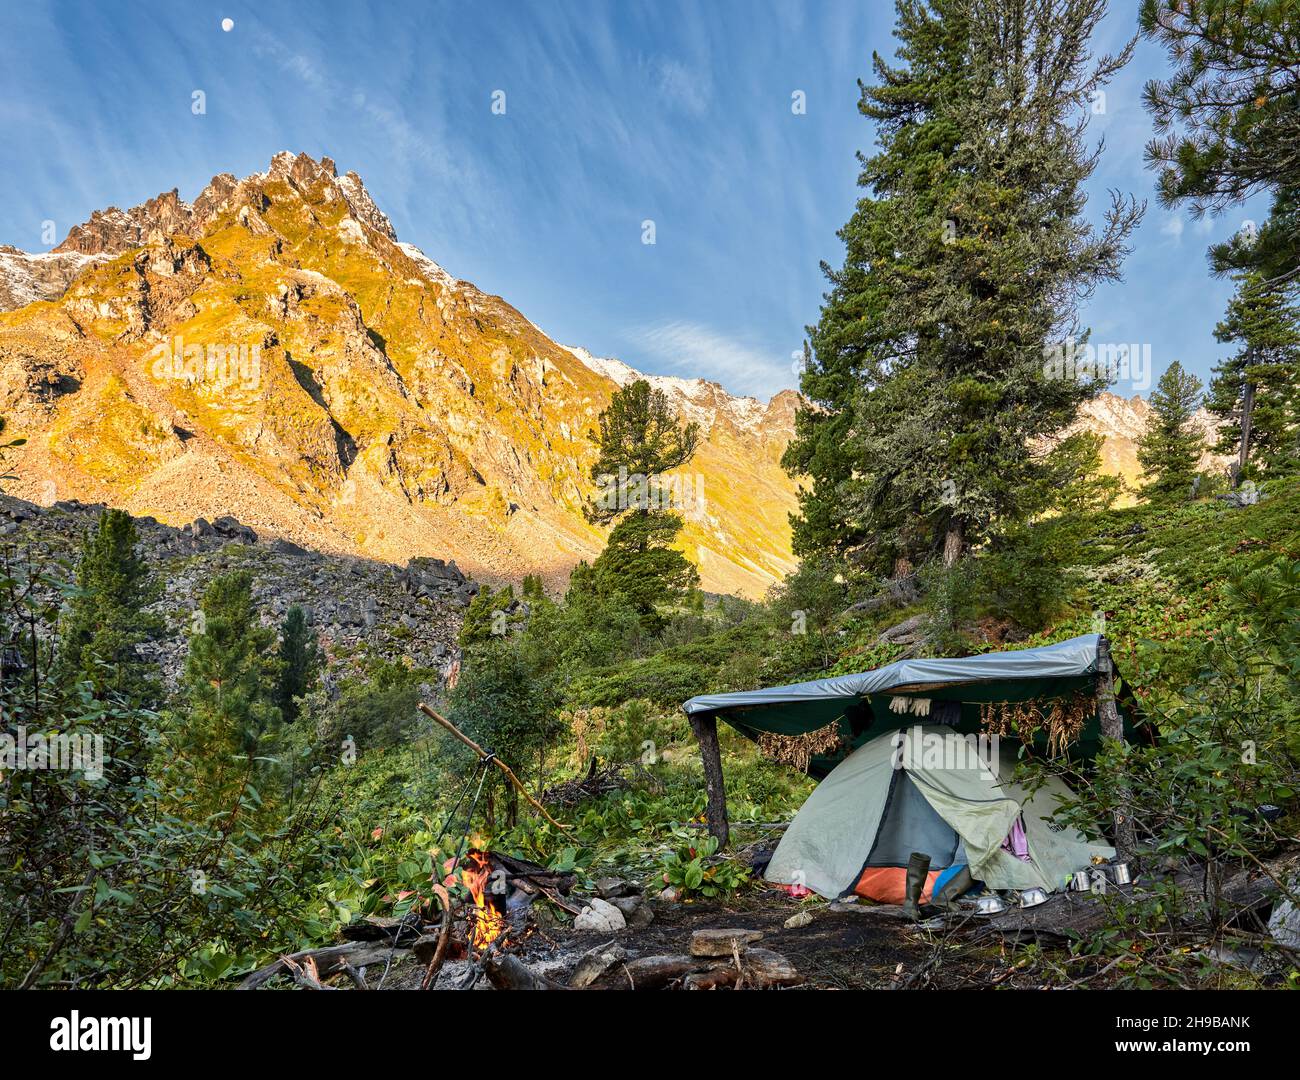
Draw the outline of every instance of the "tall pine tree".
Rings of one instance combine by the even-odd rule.
[[[1224,421],[1218,451],[1235,455],[1234,482],[1293,469],[1300,454],[1300,333],[1300,314],[1284,290],[1267,287],[1258,272],[1239,275],[1237,290],[1214,334],[1219,342],[1240,344],[1237,352],[1216,367],[1206,402],[1207,408]]]
[[[281,628],[279,652],[279,669],[276,694],[276,701],[285,723],[292,723],[297,719],[299,711],[298,699],[308,691],[315,682],[321,663],[317,636],[308,624],[305,611],[299,606],[295,604],[289,608]]]
[[[793,523],[796,554],[834,553],[875,574],[941,554],[948,565],[997,528],[1038,510],[1027,497],[1049,468],[1034,445],[1072,422],[1080,403],[1101,389],[1103,378],[1057,378],[1045,362],[1053,345],[1084,337],[1076,320],[1077,300],[1100,281],[1115,280],[1141,207],[1114,196],[1099,233],[1084,220],[1084,186],[1098,159],[1084,139],[1088,113],[1105,81],[1126,62],[1132,49],[1091,61],[1087,41],[1105,10],[1104,0],[1063,0],[1049,5],[988,0],[899,0],[897,7],[898,67],[874,56],[875,85],[861,87],[860,112],[876,121],[878,152],[863,162],[859,183],[866,193],[840,235],[847,247],[844,268],[826,273],[832,285],[815,328],[802,388],[810,404],[801,411],[784,463],[793,474],[812,478]]]
[[[662,485],[664,475],[688,463],[697,449],[700,431],[696,423],[680,424],[664,393],[640,379],[617,391],[599,418],[599,433],[591,435],[600,452],[590,471],[599,491],[586,511],[591,521],[615,523],[602,552],[592,564],[590,578],[600,595],[625,597],[651,630],[662,623],[660,606],[682,601],[699,582],[698,569],[680,552],[671,546],[684,524],[672,503],[671,490]]]
[[[1201,386],[1199,379],[1187,372],[1176,360],[1163,373],[1149,401],[1151,412],[1146,430],[1139,442],[1137,453],[1145,481],[1141,488],[1143,497],[1155,501],[1185,501],[1192,497],[1197,474],[1197,466],[1204,444],[1201,433],[1194,428],[1191,422],[1200,402]]]
[[[261,789],[276,771],[265,755],[281,714],[275,702],[277,666],[274,629],[262,627],[252,600],[252,575],[247,571],[238,571],[215,577],[208,586],[193,620],[189,646],[178,689],[178,750],[194,776],[194,795],[190,806],[201,813],[230,807],[247,783],[257,788],[259,801],[267,796]]]
[[[103,700],[111,695],[133,707],[156,708],[160,702],[161,690],[152,665],[143,659],[139,648],[161,629],[160,619],[147,613],[145,608],[157,597],[157,588],[148,566],[138,550],[139,539],[133,518],[122,510],[104,510],[94,530],[84,540],[76,574],[77,589],[60,620],[55,676],[65,687],[78,682],[89,683],[96,697]]]
[[[1148,81],[1144,95],[1158,134],[1147,147],[1147,160],[1158,169],[1159,200],[1168,207],[1188,205],[1194,216],[1220,212],[1262,191],[1273,197],[1269,217],[1262,225],[1244,228],[1209,251],[1215,272],[1258,271],[1260,284],[1270,289],[1300,279],[1300,80],[1300,5],[1292,0],[1143,0],[1139,17],[1143,35],[1168,49],[1171,71],[1167,78]]]

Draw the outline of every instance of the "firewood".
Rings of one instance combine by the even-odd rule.
[[[490,984],[497,990],[568,990],[565,986],[533,971],[526,965],[512,955],[493,952],[483,959],[484,972]]]
[[[739,970],[732,964],[722,964],[703,972],[698,972],[687,975],[683,982],[684,988],[688,990],[711,990],[725,988],[734,988],[740,974]]]
[[[603,946],[598,946],[590,950],[581,957],[569,981],[570,988],[577,989],[585,988],[608,971],[611,967],[627,959],[627,950],[616,943],[612,942]]]
[[[693,933],[690,940],[690,952],[693,957],[719,957],[731,955],[735,947],[744,947],[752,944],[764,937],[761,931],[739,928],[700,929]]]
[[[617,964],[590,985],[589,989],[622,989],[651,990],[662,989],[707,966],[707,961],[683,955],[666,955],[636,958],[625,964]]]
[[[341,971],[346,963],[357,969],[371,964],[388,960],[391,955],[399,954],[406,955],[408,950],[395,948],[389,945],[363,942],[352,942],[347,944],[300,952],[284,956],[247,976],[239,985],[240,990],[256,989],[277,975],[291,972],[291,964],[300,966],[309,959],[314,963],[321,979],[327,978]]]

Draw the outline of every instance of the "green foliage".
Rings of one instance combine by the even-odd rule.
[[[281,630],[279,652],[279,673],[275,699],[285,723],[292,723],[298,718],[299,700],[312,686],[318,677],[322,661],[317,636],[308,625],[304,610],[297,604],[289,608]]]
[[[1212,632],[1177,643],[1183,657],[1170,665],[1171,641],[1143,642],[1147,662],[1137,665],[1149,679],[1154,669],[1175,675],[1140,693],[1148,717],[1159,727],[1160,739],[1155,745],[1107,743],[1087,777],[1074,777],[1078,797],[1061,816],[1090,832],[1119,812],[1130,816],[1139,830],[1140,856],[1191,871],[1204,888],[1167,890],[1115,908],[1110,927],[1092,941],[1092,952],[1135,959],[1124,979],[1138,986],[1156,982],[1184,985],[1187,943],[1220,936],[1236,913],[1221,893],[1223,881],[1233,869],[1274,848],[1284,836],[1257,809],[1263,805],[1294,806],[1300,786],[1300,633],[1295,616],[1300,600],[1300,564],[1270,559],[1250,569],[1239,569],[1228,586],[1225,611]],[[1159,928],[1159,937],[1139,935],[1142,928]]]
[[[105,753],[132,766],[96,777],[93,769],[10,769],[0,786],[0,985],[60,988],[115,988],[205,985],[248,971],[269,956],[333,937],[339,920],[319,899],[314,883],[326,879],[334,862],[334,808],[318,798],[314,776],[294,805],[268,820],[252,786],[226,793],[221,804],[199,776],[167,755],[153,753],[170,735],[156,717],[111,688],[129,683],[118,676],[112,658],[96,661],[104,678],[101,693],[67,692],[50,663],[57,600],[68,586],[51,560],[35,567],[7,552],[0,561],[0,638],[23,641],[22,653],[39,660],[3,680],[0,731],[13,739],[21,730],[105,740]],[[171,807],[210,806],[209,816],[174,813]],[[132,669],[135,676],[155,677],[148,669]]]
[[[334,748],[350,737],[360,751],[399,745],[421,726],[417,707],[421,699],[418,676],[408,673],[408,677],[395,681],[370,680],[352,683],[344,687],[337,698],[326,707],[318,727],[321,743]]]
[[[615,392],[608,407],[598,417],[599,432],[590,436],[598,448],[598,455],[591,468],[591,478],[597,482],[601,491],[587,511],[592,520],[607,522],[620,516],[629,509],[644,511],[652,509],[651,481],[688,463],[698,447],[700,433],[698,424],[692,422],[682,428],[663,390],[653,389],[645,380],[637,380]]]
[[[501,639],[522,628],[526,621],[525,610],[515,597],[512,586],[506,585],[495,591],[490,585],[483,585],[472,600],[466,612],[458,638],[458,643],[462,649],[469,649]]]
[[[460,677],[448,700],[449,719],[481,746],[497,755],[523,779],[531,777],[540,791],[546,772],[545,752],[562,730],[558,715],[558,696],[552,681],[535,668],[525,650],[517,642],[501,641],[467,653]],[[517,792],[509,786],[505,790],[509,825],[516,823],[518,807]]]
[[[636,611],[648,631],[662,630],[667,621],[660,607],[684,601],[699,584],[699,572],[681,552],[668,546],[682,529],[683,521],[675,513],[646,511],[629,514],[616,524],[607,539],[606,547],[593,563],[594,584],[598,595],[621,598]]]
[[[1147,479],[1141,490],[1144,497],[1155,500],[1186,500],[1193,497],[1202,442],[1201,434],[1191,424],[1200,401],[1201,383],[1175,360],[1164,372],[1150,398],[1151,418],[1138,446],[1137,455]]]
[[[699,573],[682,553],[669,547],[684,525],[667,488],[663,487],[664,475],[686,464],[697,451],[700,428],[693,422],[681,427],[664,393],[640,379],[617,391],[599,418],[599,433],[591,436],[599,451],[590,473],[599,490],[585,512],[591,521],[616,522],[599,557],[592,566],[575,572],[570,589],[590,590],[606,597],[622,597],[632,606],[649,632],[661,629],[665,621],[660,609],[687,601],[699,584]]]
[[[1115,280],[1140,209],[1116,197],[1097,232],[1083,218],[1084,188],[1098,160],[1085,144],[1083,115],[1093,95],[1128,59],[1131,49],[1092,61],[1087,43],[1105,8],[1099,0],[1078,0],[1037,8],[938,1],[897,4],[898,67],[875,57],[875,84],[862,87],[859,109],[877,124],[877,154],[863,160],[859,205],[840,235],[847,247],[843,269],[826,271],[831,287],[811,340],[801,387],[806,398],[783,462],[792,474],[811,478],[793,526],[796,555],[833,551],[870,574],[891,575],[902,562],[918,564],[942,548],[949,561],[1008,522],[1023,521],[1036,510],[1025,494],[1039,485],[1047,466],[1033,444],[1069,425],[1081,403],[1102,388],[1101,380],[1060,377],[1043,362],[1051,347],[1077,334],[1075,299],[1100,281]]]
[[[252,600],[252,572],[241,570],[215,577],[206,588],[192,624],[188,652],[180,680],[177,707],[173,712],[175,728],[168,752],[176,753],[196,778],[197,796],[186,812],[203,813],[228,804],[234,792],[277,782],[277,766],[267,755],[281,720],[275,700],[278,663],[275,656],[276,632],[261,625]]]
[[[122,697],[144,708],[158,707],[162,690],[140,657],[140,646],[161,631],[160,619],[144,611],[159,592],[149,569],[137,550],[138,538],[133,518],[124,512],[110,509],[101,513],[96,529],[85,538],[77,568],[77,587],[59,624],[56,676],[61,685],[86,682],[97,698]]]
[[[1294,278],[1300,267],[1300,184],[1294,162],[1300,150],[1300,46],[1294,32],[1296,13],[1294,0],[1200,0],[1196,3],[1174,3],[1169,0],[1143,0],[1139,15],[1142,34],[1167,49],[1172,73],[1166,78],[1148,81],[1143,94],[1157,133],[1147,148],[1147,158],[1158,170],[1158,194],[1168,208],[1189,204],[1195,215],[1222,210],[1263,191],[1273,196],[1269,218],[1261,228],[1243,231],[1210,249],[1211,265],[1218,273],[1251,270],[1277,285]]]
[[[739,889],[749,882],[751,873],[749,868],[730,858],[717,856],[718,844],[716,838],[699,830],[680,829],[674,832],[677,847],[664,858],[662,865],[662,879],[665,884],[676,888],[685,896],[698,896],[709,898],[724,896]]]
[[[1237,290],[1214,334],[1218,342],[1240,342],[1239,352],[1217,365],[1206,401],[1207,408],[1223,421],[1218,451],[1238,455],[1237,481],[1295,471],[1300,465],[1300,313],[1283,290],[1268,288],[1258,274],[1239,275]],[[1249,430],[1248,446],[1242,447],[1243,429]]]
[[[833,634],[837,618],[849,604],[849,593],[843,561],[831,555],[817,554],[804,558],[795,571],[768,592],[768,605],[778,627],[784,627],[791,636],[795,647],[805,646],[811,653],[810,659],[825,667],[833,662],[836,642]]]

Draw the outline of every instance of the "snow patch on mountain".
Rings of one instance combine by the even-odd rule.
[[[28,253],[9,246],[0,246],[0,311],[14,310],[38,301],[56,300],[63,295],[70,284],[88,265],[101,260],[103,256],[86,255],[78,252],[58,252]]]
[[[423,274],[428,278],[451,288],[462,283],[449,273],[415,245],[405,242],[397,242],[396,246],[417,264]]]
[[[653,388],[660,390],[683,412],[687,419],[699,423],[706,433],[711,430],[718,416],[724,416],[742,430],[755,430],[761,425],[769,410],[769,404],[752,397],[739,397],[729,394],[720,384],[700,378],[691,379],[642,373],[616,358],[598,357],[581,347],[565,345],[566,349],[591,370],[612,380],[621,388],[643,379]]]

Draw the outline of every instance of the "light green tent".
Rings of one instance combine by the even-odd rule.
[[[797,814],[772,857],[765,877],[771,882],[805,886],[826,898],[857,892],[876,899],[898,899],[909,854],[919,849],[932,857],[925,897],[941,886],[946,874],[967,865],[973,877],[992,889],[1062,888],[1074,870],[1087,867],[1095,856],[1108,860],[1115,850],[1046,820],[1070,794],[1063,783],[1052,778],[1032,795],[1011,780],[1016,760],[1014,751],[1003,742],[961,734],[943,726],[923,725],[884,734],[858,748],[826,777]],[[1023,823],[1027,857],[1019,857],[1002,846],[1018,817]]]

